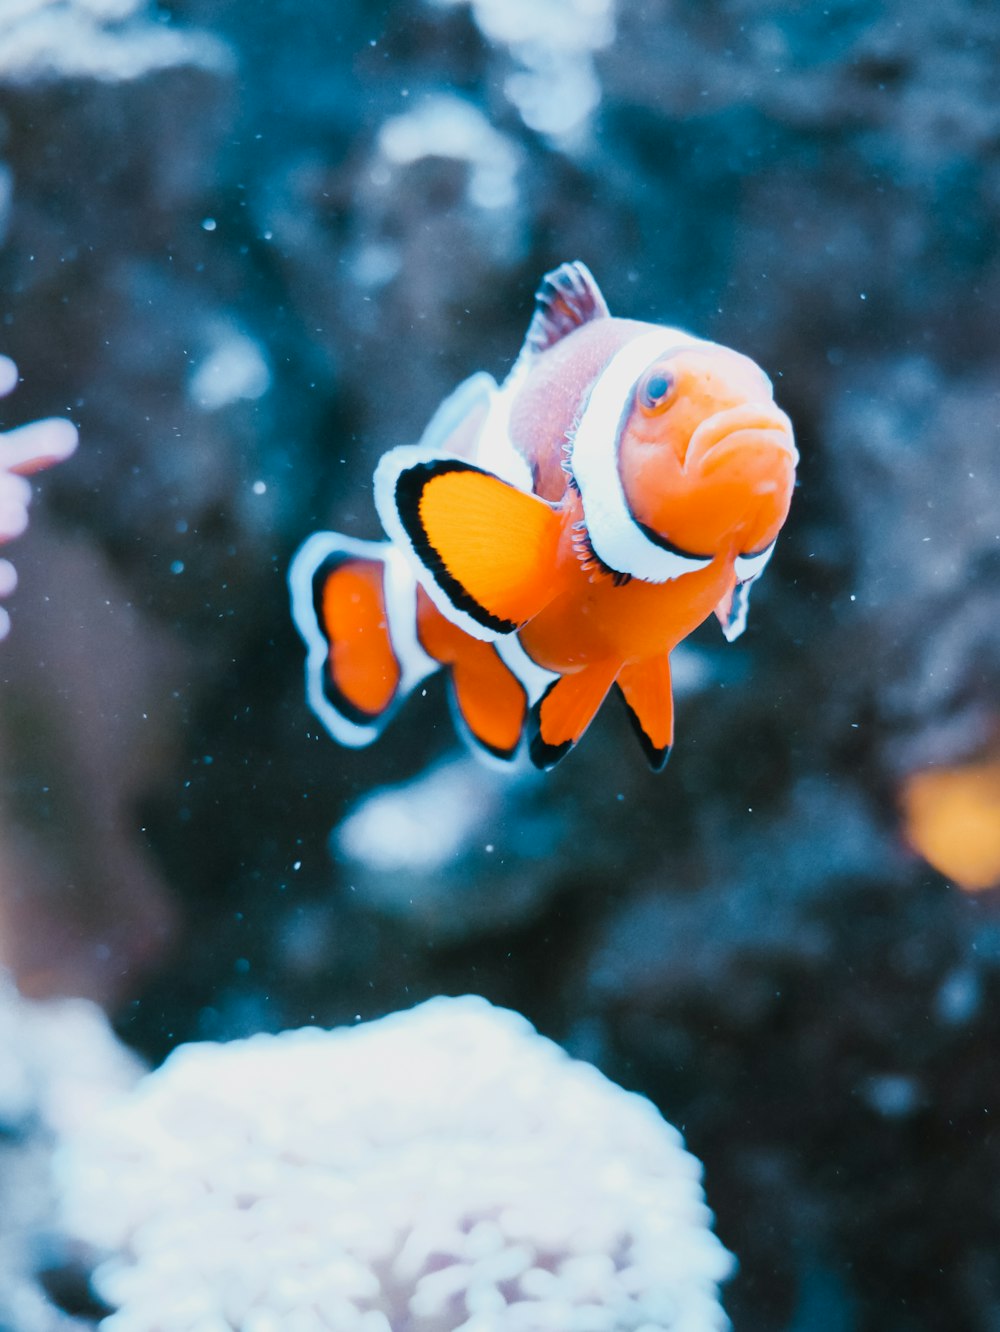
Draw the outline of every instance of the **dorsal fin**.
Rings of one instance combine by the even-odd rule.
[[[535,296],[536,308],[526,335],[525,350],[537,353],[550,347],[575,329],[590,321],[610,316],[608,306],[592,274],[582,261],[572,261],[561,265],[544,276]]]

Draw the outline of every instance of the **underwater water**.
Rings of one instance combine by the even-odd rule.
[[[994,1006],[1000,996],[1000,243],[1000,11],[976,0],[835,0],[823,5],[677,0],[272,0],[0,0],[0,354],[18,363],[20,384],[0,401],[0,432],[59,416],[79,427],[76,452],[23,482],[0,433],[2,555],[0,640],[0,962],[22,992],[0,989],[0,1327],[10,1332],[92,1327],[109,1311],[86,1284],[93,1255],[62,1229],[49,1173],[52,1146],[147,1064],[190,1042],[233,1041],[300,1027],[353,1028],[438,996],[481,995],[653,1104],[702,1165],[717,1246],[690,1185],[691,1243],[738,1332],[978,1332],[1000,1325],[1000,1067]],[[791,511],[736,643],[711,618],[673,653],[677,740],[665,772],[651,773],[622,708],[606,703],[579,746],[549,772],[483,765],[455,731],[443,678],[427,678],[370,747],[340,746],[310,709],[286,578],[294,552],[317,529],[378,539],[371,475],[385,451],[418,440],[442,400],[474,371],[504,379],[519,352],[542,274],[577,258],[590,266],[614,315],[678,326],[752,356],[792,420],[801,457]],[[247,1322],[237,1303],[168,1326],[304,1332],[350,1326],[339,1304],[314,1321]],[[642,1192],[641,1169],[619,1176],[596,1151],[579,1175],[627,1199]],[[713,1298],[684,1315],[664,1297],[653,1326],[721,1326]],[[390,1053],[381,1094],[405,1099],[422,1065]],[[574,1270],[583,1286],[629,1268],[594,1234],[598,1265]],[[90,999],[109,1015],[117,1044],[95,1009],[47,1007],[56,995]],[[520,1113],[486,1097],[505,1145]],[[216,1142],[186,1104],[179,1136]],[[101,1187],[114,1193],[134,1172],[110,1167]],[[268,1138],[267,1107],[239,1131]],[[158,1314],[146,1311],[127,1326],[157,1332]],[[591,1312],[594,1328],[638,1327]],[[477,1329],[501,1326],[487,1299]]]

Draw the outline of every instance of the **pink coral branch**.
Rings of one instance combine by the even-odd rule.
[[[32,493],[27,476],[68,458],[77,447],[77,432],[72,423],[63,418],[50,418],[0,433],[0,542],[9,541],[21,535],[28,525],[28,509]],[[5,396],[15,387],[18,378],[16,365],[8,357],[0,356],[0,397]],[[16,571],[9,561],[0,559],[0,598],[9,595],[16,586]],[[0,639],[6,638],[10,625],[8,613],[0,607]]]

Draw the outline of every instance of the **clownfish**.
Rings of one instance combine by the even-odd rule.
[[[771,382],[752,359],[674,328],[612,316],[596,281],[582,262],[555,268],[541,283],[523,348],[502,387],[486,372],[469,377],[439,407],[418,444],[393,448],[381,458],[374,475],[374,503],[388,539],[368,542],[329,532],[313,534],[295,555],[289,574],[294,619],[307,647],[308,702],[336,740],[355,748],[372,742],[413,687],[437,670],[447,670],[457,719],[474,744],[497,759],[512,759],[526,733],[534,766],[548,770],[580,740],[613,685],[619,690],[650,765],[662,769],[674,739],[670,651],[714,612],[730,642],[745,629],[749,589],[765,569],[789,509],[798,457],[789,417],[774,403]]]

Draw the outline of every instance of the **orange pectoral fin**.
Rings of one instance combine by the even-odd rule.
[[[453,459],[422,461],[400,471],[394,485],[395,511],[414,553],[431,576],[440,596],[434,598],[440,609],[466,628],[466,619],[479,628],[478,637],[509,633],[536,615],[552,597],[551,577],[561,521],[550,504],[468,463]]]
[[[599,663],[574,674],[562,676],[552,683],[532,711],[532,733],[530,743],[530,757],[536,767],[549,771],[577,743],[590,724],[614,681],[618,668]]]
[[[617,681],[631,721],[651,768],[655,771],[661,770],[666,764],[673,741],[674,717],[669,658],[664,655],[624,667],[620,673]]]

